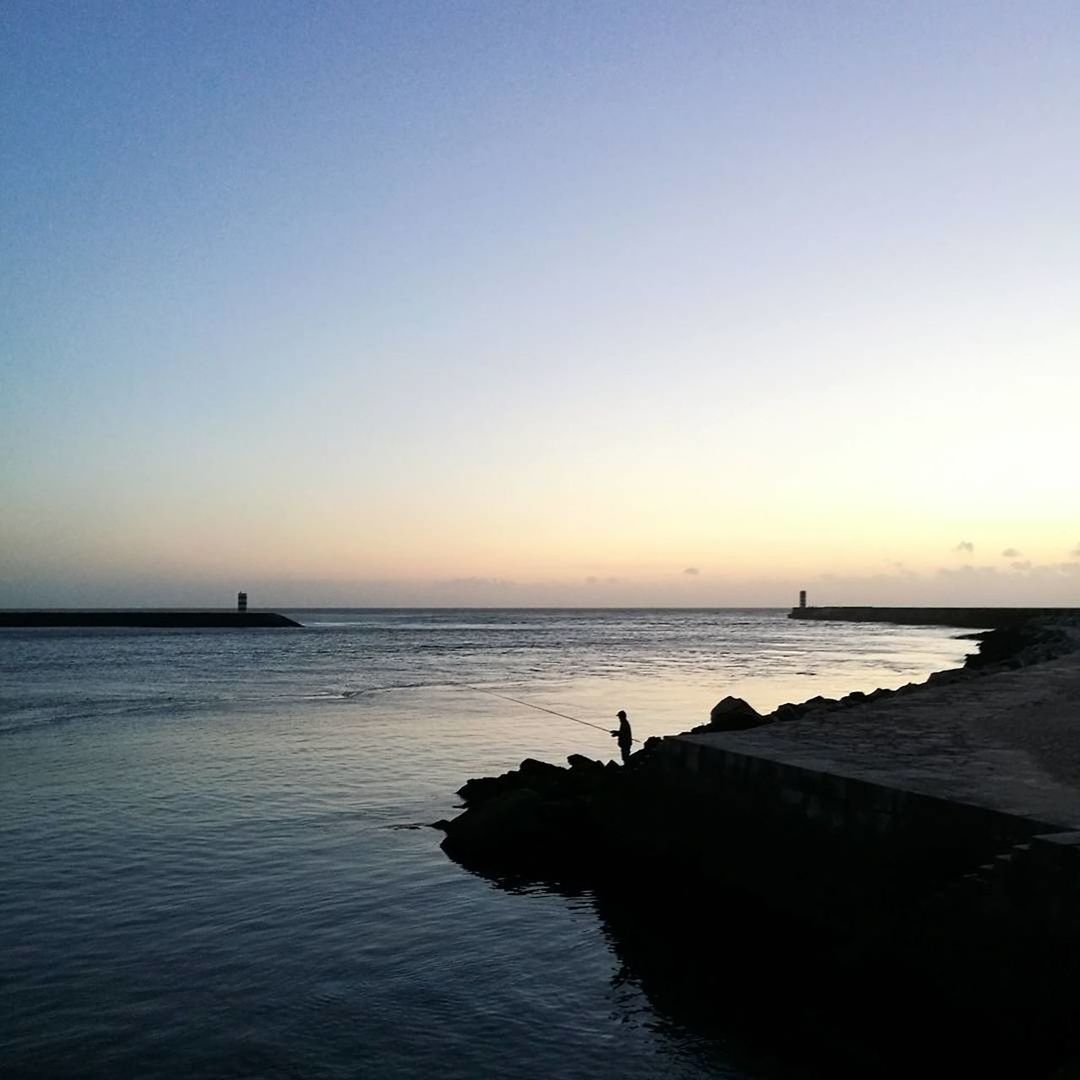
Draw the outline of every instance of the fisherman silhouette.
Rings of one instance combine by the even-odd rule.
[[[631,728],[625,711],[621,710],[616,714],[621,724],[616,731],[611,731],[611,735],[617,739],[623,763],[626,764],[630,755],[631,746],[633,742]]]

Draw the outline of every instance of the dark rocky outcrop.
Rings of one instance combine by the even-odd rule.
[[[587,771],[595,773],[601,771],[604,767],[603,763],[579,754],[570,754],[567,760],[571,768],[581,771]]]
[[[452,821],[442,823],[454,845],[478,859],[497,859],[512,851],[527,852],[531,863],[544,861],[545,849],[559,842],[559,838],[572,830],[572,810],[569,804],[560,800],[547,798],[529,787],[508,789],[480,801]]]
[[[1024,897],[1012,872],[1023,843],[1002,859],[997,834],[965,836],[959,844],[937,816],[911,840],[864,837],[793,801],[779,770],[761,772],[766,791],[749,814],[725,774],[707,773],[692,755],[677,769],[662,740],[651,737],[624,767],[572,754],[565,767],[528,759],[501,776],[472,779],[460,789],[464,812],[436,825],[445,832],[443,850],[471,870],[516,888],[524,881],[594,896],[625,964],[663,1009],[685,1010],[703,1023],[740,1013],[748,1026],[762,1017],[770,1040],[778,1023],[801,1044],[819,1043],[830,1058],[825,1075],[845,1075],[834,1064],[844,1058],[856,1076],[1041,1076],[1080,1049],[1070,1018],[1080,977],[1080,917],[1066,937],[1047,930],[1043,894]],[[724,698],[698,732],[738,731],[761,724],[807,721],[944,684],[1053,658],[1077,647],[1076,627],[1031,625],[979,635],[980,651],[964,668],[936,674],[925,684],[783,705],[764,718],[740,698]],[[1015,915],[1001,914],[1005,899]]]
[[[592,895],[629,973],[640,977],[660,1007],[677,1009],[711,1032],[710,1018],[735,1016],[742,1030],[753,1030],[764,1015],[750,1001],[769,1004],[759,1031],[771,1041],[779,1023],[803,1053],[824,1054],[826,1075],[901,1077],[966,1075],[1043,1077],[1078,1045],[1070,1026],[1060,1021],[1073,980],[1080,977],[1080,957],[1061,957],[1051,989],[1043,985],[1051,939],[1040,936],[1039,923],[1011,925],[1004,941],[999,918],[952,891],[956,872],[919,854],[814,828],[789,816],[751,819],[726,802],[722,787],[707,791],[665,771],[656,748],[633,754],[627,767],[576,756],[564,767],[529,760],[501,776],[471,781],[462,788],[465,812],[437,825],[446,832],[442,848],[465,867],[511,889],[534,883],[575,895]]]
[[[938,686],[961,682],[973,676],[973,670],[969,668],[960,668],[956,669],[948,669],[932,673],[926,680],[926,685]]]
[[[770,716],[774,722],[787,722],[797,720],[805,716],[808,710],[802,704],[787,703],[779,706]]]
[[[1080,621],[1060,618],[1051,620],[1035,620],[978,634],[967,636],[978,641],[978,652],[968,656],[965,662],[965,670],[974,671],[1013,669],[1049,661],[1075,651],[1080,645]],[[948,673],[937,673],[938,678]]]
[[[733,731],[750,729],[766,723],[766,719],[743,699],[727,695],[711,709],[709,723],[692,729],[696,733],[722,731]]]
[[[496,777],[470,779],[458,792],[466,807],[455,819],[435,823],[446,835],[442,847],[456,857],[508,870],[539,869],[565,877],[588,866],[594,869],[615,852],[625,852],[628,819],[646,813],[651,800],[644,780],[655,758],[654,747],[659,740],[651,740],[653,747],[633,753],[627,766],[600,762],[575,754],[568,759],[568,768],[526,758],[518,768]]]

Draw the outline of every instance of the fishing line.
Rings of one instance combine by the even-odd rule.
[[[495,697],[580,724],[611,734],[609,729],[585,720],[522,700],[469,684],[457,684],[476,692],[488,694]],[[632,739],[632,743],[640,743],[639,739]]]

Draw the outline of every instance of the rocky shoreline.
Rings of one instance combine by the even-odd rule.
[[[798,813],[778,812],[749,815],[718,784],[704,785],[673,767],[663,739],[651,739],[622,766],[572,755],[565,767],[530,759],[502,776],[471,779],[459,790],[464,812],[438,824],[447,855],[496,882],[540,881],[553,888],[593,890],[606,920],[629,928],[625,949],[667,975],[646,974],[659,997],[681,999],[693,1014],[720,1007],[753,1030],[761,1017],[731,1001],[730,979],[768,1001],[769,1017],[799,1035],[804,1051],[827,1060],[830,1075],[873,1069],[878,1075],[955,1075],[978,1066],[984,1075],[1048,1076],[1080,1049],[1066,1019],[1080,999],[1080,927],[1048,926],[1028,897],[999,912],[960,887],[984,860],[999,857],[989,836],[938,844],[881,842],[843,830],[825,830]],[[843,722],[845,710],[864,717],[904,699],[987,686],[996,675],[1019,671],[1036,686],[1040,665],[1071,661],[1080,644],[1076,624],[1059,619],[974,634],[979,648],[961,668],[936,673],[922,684],[781,706],[765,716],[735,697],[719,702],[697,735]]]
[[[654,736],[629,759],[626,767],[571,754],[566,767],[531,759],[501,776],[469,779],[457,792],[466,808],[458,817],[434,823],[447,834],[441,846],[449,853],[472,859],[494,859],[505,867],[570,867],[583,860],[595,866],[598,853],[602,863],[619,850],[625,822],[635,815],[627,802],[647,796],[657,772],[657,751],[662,740]],[[974,680],[993,673],[1031,667],[1080,650],[1080,635],[1073,624],[1064,621],[998,629],[963,636],[978,643],[978,651],[968,656],[963,667],[936,672],[923,683],[912,683],[894,690],[856,691],[836,700],[819,696],[800,703],[786,703],[764,716],[740,698],[726,697],[713,706],[708,723],[690,729],[691,734],[739,731],[839,713],[851,707],[920,693],[926,688]]]

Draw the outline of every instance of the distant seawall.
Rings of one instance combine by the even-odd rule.
[[[1018,608],[898,607],[853,606],[849,607],[794,607],[788,617],[795,619],[887,623],[907,625],[928,625],[980,629],[993,629],[1016,626],[1033,618],[1074,617],[1080,616],[1080,608]]]
[[[232,629],[298,627],[303,625],[281,614],[266,612],[125,610],[115,611],[102,610],[88,611],[39,610],[35,611],[0,611],[0,627],[108,627],[175,628],[195,629],[200,628]]]

